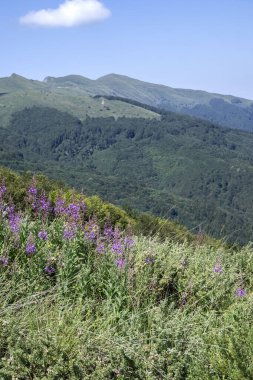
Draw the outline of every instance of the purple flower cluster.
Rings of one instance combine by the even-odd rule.
[[[121,233],[118,227],[117,226],[114,230],[113,240],[111,248],[111,251],[116,254],[122,256],[124,252],[124,247],[121,240]]]
[[[98,253],[102,254],[105,253],[105,248],[106,250],[105,245],[105,244],[101,242],[98,242],[97,245],[96,249]]]
[[[26,247],[26,253],[29,255],[35,254],[36,252],[36,246],[34,240],[34,238],[32,234],[30,234],[28,238],[27,244]]]
[[[58,197],[55,204],[54,211],[56,217],[59,217],[65,219],[66,223],[63,234],[63,239],[66,240],[73,240],[76,236],[79,228],[82,224],[81,211],[84,213],[86,209],[84,202],[73,202],[67,205],[65,201],[62,197],[63,196],[58,196]]]
[[[0,263],[3,267],[7,267],[9,263],[9,256],[3,256],[1,257],[0,258]]]
[[[112,252],[118,255],[123,255],[124,251],[124,248],[121,242],[121,240],[114,240],[111,248]]]
[[[65,203],[64,199],[63,199],[59,196],[56,201],[54,209],[54,212],[56,216],[63,216],[61,215],[65,214]]]
[[[28,243],[26,246],[26,253],[29,255],[36,253],[36,247],[34,243]]]
[[[72,241],[77,235],[82,233],[84,237],[98,254],[103,254],[108,253],[119,270],[123,270],[127,265],[131,266],[131,249],[134,245],[134,238],[130,232],[122,233],[118,227],[113,228],[108,222],[102,231],[100,228],[95,217],[91,218],[88,222],[84,223],[84,215],[86,211],[86,206],[84,202],[75,200],[73,195],[71,203],[67,203],[60,195],[57,199],[53,210],[55,216],[61,218],[62,224],[64,223],[63,240]],[[23,246],[26,218],[22,219],[22,212],[16,212],[15,208],[11,201],[7,205],[3,198],[7,190],[3,182],[0,186],[0,210],[3,211],[1,221],[7,229],[6,239],[8,244],[11,241],[13,251]],[[34,177],[28,191],[28,199],[33,208],[36,212],[36,216],[47,216],[51,210],[49,200],[43,191],[39,196]],[[37,252],[37,248],[45,244],[41,243],[36,247],[35,235],[31,232],[25,244],[25,253],[31,257]],[[11,260],[6,250],[0,257],[0,268],[7,267],[11,274],[16,262],[12,260],[13,255],[11,250]],[[40,230],[37,229],[36,240],[47,241],[49,237],[47,231],[48,220],[44,220],[40,217]],[[57,270],[57,265],[51,257],[47,255],[47,261],[42,268],[44,273],[49,276],[53,276]],[[222,263],[221,254],[218,254],[212,269],[215,274],[221,274],[225,269]],[[234,294],[237,297],[242,298],[247,295],[243,282],[243,275],[241,275],[241,279]],[[156,260],[155,255],[150,252],[145,259],[145,264],[150,265],[154,264]],[[29,228],[36,226],[38,221],[32,222]],[[186,297],[183,293],[182,304],[186,303]],[[24,223],[21,234],[22,221]],[[185,261],[181,264],[185,267]],[[57,227],[60,224],[56,223]]]
[[[48,239],[48,235],[46,231],[44,230],[40,230],[42,231],[39,231],[38,235],[39,239],[46,241]]]
[[[28,197],[28,201],[31,205],[33,210],[37,209],[36,208],[36,203],[38,190],[36,186],[36,182],[34,176],[32,179],[32,182],[27,191]]]
[[[221,264],[218,264],[218,263],[214,265],[213,270],[214,273],[222,273],[223,271]]]
[[[7,189],[4,183],[3,182],[0,186],[0,199],[3,198],[4,195],[7,191]]]
[[[69,204],[65,211],[68,218],[69,219],[76,222],[80,219],[80,205],[76,203],[72,203],[70,204]]]
[[[132,236],[127,235],[126,237],[125,235],[124,241],[126,248],[130,248],[134,246],[134,240]]]
[[[116,258],[115,264],[119,269],[123,269],[124,268],[126,264],[126,260],[123,258],[118,258],[117,260]]]
[[[106,240],[110,241],[112,240],[114,236],[114,232],[112,226],[108,224],[107,224],[104,229],[103,233]]]
[[[48,275],[52,275],[55,274],[56,270],[55,267],[50,264],[48,264],[44,269],[44,270]]]
[[[155,257],[149,256],[147,256],[145,260],[146,265],[147,264],[151,264],[155,263]]]
[[[14,206],[12,205],[8,207],[7,206],[6,211],[8,216],[8,220],[10,229],[14,234],[18,234],[20,230],[22,219],[20,214],[19,213],[15,213]]]
[[[241,298],[245,296],[246,296],[246,292],[245,289],[241,288],[243,287],[238,287],[236,291],[236,296]]]
[[[20,231],[21,219],[20,215],[16,214],[14,214],[9,218],[9,222],[10,228],[11,229],[13,233],[18,233]]]
[[[99,227],[96,222],[94,218],[93,218],[88,221],[88,222],[85,226],[85,236],[87,240],[95,242],[99,237],[100,230]]]
[[[77,227],[76,225],[72,223],[68,223],[65,227],[63,234],[64,241],[65,240],[73,240],[76,236],[77,231]]]
[[[38,194],[38,190],[36,184],[35,178],[33,176],[32,182],[30,186],[27,191],[28,195],[28,201],[31,205],[34,212],[42,214],[43,218],[46,218],[51,209],[50,206],[50,202],[47,198],[44,191],[41,195]]]
[[[45,195],[45,193],[44,193],[39,197],[38,198],[36,204],[36,210],[40,212],[47,215],[49,213],[50,209],[50,202]]]
[[[28,189],[28,194],[34,197],[35,196],[37,195],[38,191],[37,186],[36,188],[35,178],[33,177],[32,183]]]
[[[112,253],[116,254],[118,256],[116,260],[115,259],[115,264],[119,269],[123,269],[126,265],[126,255],[128,250],[134,245],[134,241],[131,235],[126,235],[123,240],[121,233],[121,232],[118,227],[116,227],[113,232],[113,238],[111,248]]]

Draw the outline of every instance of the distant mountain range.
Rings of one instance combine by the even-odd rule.
[[[2,123],[6,122],[12,112],[28,106],[52,106],[62,111],[67,111],[83,120],[87,116],[113,116],[117,118],[121,116],[136,117],[158,117],[153,113],[133,106],[129,107],[126,103],[113,100],[101,104],[101,100],[92,98],[97,95],[120,97],[137,101],[157,108],[203,118],[219,125],[232,128],[253,131],[253,101],[229,95],[214,94],[203,91],[180,89],[176,89],[162,85],[148,83],[120,75],[112,74],[104,76],[96,80],[92,80],[78,75],[71,75],[59,78],[49,77],[45,78],[43,82],[26,79],[13,73],[11,77],[0,79],[0,116]]]

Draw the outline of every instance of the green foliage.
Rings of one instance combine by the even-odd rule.
[[[253,215],[252,200],[252,181],[253,159],[251,146],[253,142],[252,134],[218,127],[203,121],[170,113],[161,116],[161,120],[115,118],[87,118],[83,123],[70,115],[53,109],[33,107],[14,114],[8,132],[0,128],[0,134],[3,142],[0,151],[0,163],[20,171],[43,172],[52,178],[59,179],[89,195],[97,194],[107,201],[135,209],[179,222],[195,232],[202,231],[217,238],[222,238],[227,241],[243,244],[253,239],[252,219]]]
[[[252,131],[253,101],[236,97],[209,93],[204,91],[198,91],[172,88],[165,86],[148,83],[124,76],[112,74],[93,80],[76,75],[71,75],[59,78],[48,77],[42,82],[27,79],[14,74],[8,78],[0,78],[0,116],[2,124],[6,126],[13,112],[32,106],[53,107],[61,111],[68,112],[82,120],[87,116],[94,117],[105,117],[112,116],[116,118],[121,116],[155,118],[159,117],[154,106],[158,108],[202,118],[221,125],[227,127]],[[108,99],[101,105],[101,96]]]
[[[46,218],[26,208],[20,215],[22,220],[18,234],[12,231],[5,213],[1,211],[0,242],[0,378],[6,380],[46,379],[50,380],[65,379],[164,379],[208,379],[248,379],[252,378],[253,331],[251,321],[253,316],[252,301],[253,287],[252,274],[253,258],[251,245],[239,250],[229,249],[220,244],[219,248],[208,243],[159,241],[155,238],[135,237],[135,245],[124,252],[126,265],[120,268],[115,265],[115,256],[109,242],[104,253],[98,253],[95,241],[85,238],[85,228],[80,228],[73,239],[67,240],[63,238],[63,230],[66,226],[66,217]],[[32,233],[37,250],[33,255],[26,254],[26,247]],[[43,227],[48,233],[48,240],[39,240],[38,233]],[[45,271],[45,265],[50,262],[56,270],[51,275]],[[94,197],[88,207],[101,207],[100,200]],[[70,191],[62,192],[66,199],[74,199]],[[2,257],[9,255],[9,262],[4,266]],[[237,294],[238,287],[246,292],[242,297]],[[5,195],[5,203],[9,197]]]
[[[42,107],[53,107],[58,110],[63,112],[67,112],[74,116],[84,120],[87,116],[94,117],[112,117],[116,118],[124,116],[130,117],[159,118],[159,115],[155,112],[150,111],[138,106],[129,105],[124,102],[116,100],[106,101],[103,105],[100,99],[95,99],[90,95],[95,95],[92,88],[89,89],[88,82],[84,88],[84,92],[79,86],[80,84],[72,86],[69,81],[66,83],[59,83],[55,86],[51,83],[29,80],[15,74],[8,78],[0,78],[0,127],[7,127],[13,113],[33,106]],[[104,93],[102,86],[99,86],[98,93]]]
[[[105,202],[97,196],[93,196],[89,197],[65,186],[64,186],[62,182],[49,180],[46,176],[39,174],[34,175],[30,172],[26,172],[22,176],[6,168],[0,168],[0,184],[4,182],[7,186],[7,194],[15,203],[19,207],[24,210],[27,206],[27,190],[33,178],[36,180],[36,184],[39,191],[44,190],[54,205],[59,195],[60,196],[69,203],[73,200],[82,201],[86,204],[86,218],[88,219],[95,215],[96,215],[100,225],[104,226],[108,220],[113,225],[117,225],[125,229],[130,223],[133,229],[138,218],[134,219],[122,209],[114,205]]]

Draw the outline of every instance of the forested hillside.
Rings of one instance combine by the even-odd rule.
[[[204,231],[216,237],[221,237],[229,241],[244,243],[253,239],[252,217],[253,155],[252,151],[253,135],[249,133],[215,126],[205,121],[171,113],[161,115],[162,120],[135,118],[86,118],[83,122],[69,114],[50,108],[33,107],[14,114],[8,127],[0,130],[1,137],[0,164],[20,170],[42,171],[53,178],[59,178],[89,194],[98,194],[107,200],[142,211],[148,211],[156,215],[178,221],[194,231]]]

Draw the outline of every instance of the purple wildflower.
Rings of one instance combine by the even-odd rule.
[[[36,182],[34,177],[33,176],[32,182],[29,188],[28,189],[28,193],[29,195],[36,196],[38,192],[38,190],[36,186]]]
[[[103,231],[104,237],[105,237],[109,240],[113,238],[114,237],[114,233],[113,229],[110,225],[106,225],[104,229],[104,233]]]
[[[45,194],[43,194],[38,198],[37,202],[37,206],[39,211],[44,213],[47,214],[50,210],[50,201],[46,198]]]
[[[1,186],[0,184],[0,198],[2,198],[5,193],[6,193],[7,189],[4,183],[3,182]]]
[[[96,238],[96,233],[93,229],[92,231],[86,233],[86,237],[90,240],[95,240]]]
[[[241,297],[242,297],[246,296],[246,292],[243,288],[239,287],[240,288],[237,288],[236,292],[236,296]]]
[[[117,226],[114,230],[113,236],[114,238],[114,240],[120,240],[121,236],[121,233],[119,228]]]
[[[111,251],[116,254],[121,255],[124,253],[124,248],[122,244],[121,237],[121,233],[118,227],[116,227],[114,231],[114,238],[112,244]]]
[[[33,186],[29,187],[28,192],[30,194],[34,196],[35,194],[36,196],[38,191],[36,187],[31,187]]]
[[[65,212],[65,201],[60,197],[58,197],[56,201],[55,207],[54,208],[54,212],[56,216],[59,216],[64,214]]]
[[[87,224],[86,227],[85,235],[88,240],[95,241],[99,234],[99,227],[92,218]]]
[[[26,253],[29,255],[36,253],[36,247],[34,241],[33,235],[31,233],[28,238],[28,241],[26,247]]]
[[[39,230],[38,236],[40,239],[46,241],[48,239],[48,235],[46,231],[45,230],[41,230],[40,232]]]
[[[53,275],[56,271],[56,270],[53,266],[48,264],[44,269],[45,272],[49,275]]]
[[[104,243],[100,243],[96,246],[98,247],[96,248],[98,253],[102,253],[101,254],[105,253],[105,244]]]
[[[10,218],[10,216],[14,214],[14,212],[15,206],[13,204],[9,204],[6,208],[5,211],[9,218]]]
[[[36,247],[34,243],[28,243],[26,246],[26,252],[28,255],[36,253]]]
[[[15,208],[13,204],[9,204],[5,209],[5,212],[7,215],[9,226],[11,231],[16,234],[19,232],[21,223],[21,215],[17,213],[15,213]]]
[[[5,267],[8,266],[9,262],[9,257],[7,256],[4,256],[0,257],[0,264]]]
[[[10,228],[12,232],[17,234],[20,230],[21,220],[21,216],[19,214],[15,214],[14,212],[14,208],[11,210],[10,211],[8,216],[9,224]]]
[[[63,237],[66,240],[73,240],[75,238],[77,230],[76,232],[76,226],[72,224],[68,224],[65,228],[64,230]]]
[[[120,240],[115,240],[117,241],[114,241],[111,248],[112,252],[118,254],[118,255],[122,255],[124,251],[122,244]]]
[[[215,264],[213,268],[213,272],[216,273],[222,273],[223,270],[221,264]]]
[[[29,188],[28,189],[27,194],[28,192],[28,201],[31,205],[33,210],[36,210],[36,202],[38,190],[36,186],[35,179],[33,176],[32,182]]]
[[[146,264],[151,264],[155,262],[155,258],[153,257],[147,256],[145,260]]]
[[[71,220],[78,221],[80,218],[80,205],[75,203],[71,203],[67,208],[66,213]]]
[[[126,247],[126,248],[130,248],[134,246],[134,241],[132,237],[130,236],[125,236],[124,242]]]
[[[115,263],[116,266],[121,269],[125,267],[126,263],[126,260],[122,258],[120,258],[116,260]]]

